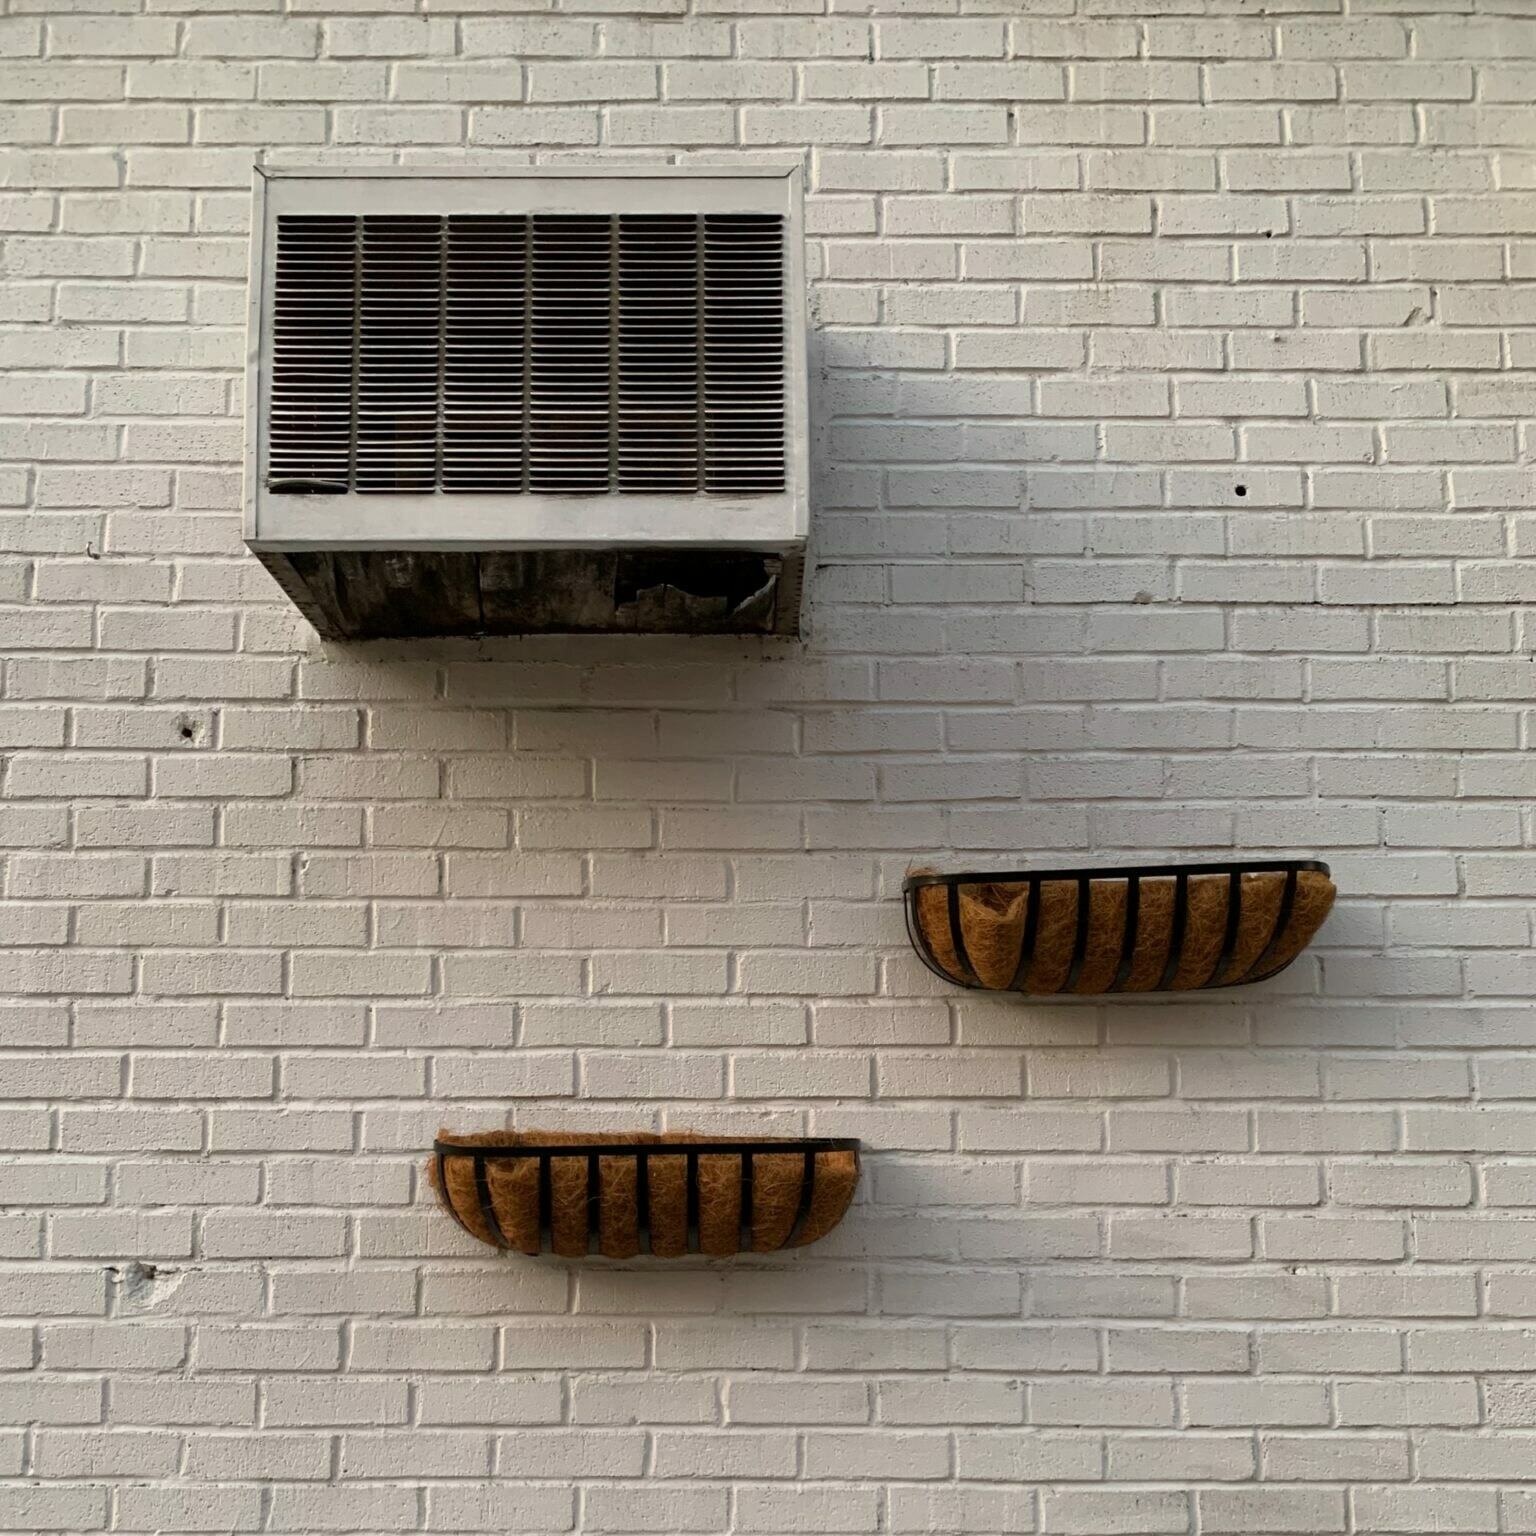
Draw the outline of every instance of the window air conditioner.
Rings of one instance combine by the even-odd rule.
[[[246,541],[318,630],[331,638],[572,632],[797,633],[808,511],[808,451],[801,193],[798,169],[616,169],[258,171],[256,182],[249,345]]]

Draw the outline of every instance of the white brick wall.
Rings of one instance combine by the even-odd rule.
[[[1536,20],[1519,0],[613,0],[364,0],[330,10],[293,0],[11,0],[0,24],[0,453],[1,836],[0,1529],[33,1532],[1391,1532],[1536,1530],[1536,1084],[1532,954],[1536,345]],[[365,163],[807,153],[820,434],[811,642],[802,650],[644,640],[322,648],[238,543],[245,193],[254,152]],[[1275,985],[1205,998],[1076,1006],[974,998],[941,989],[906,950],[895,892],[909,853],[981,862],[1312,849],[1332,859],[1345,896],[1317,946]],[[861,1204],[832,1239],[794,1260],[613,1270],[493,1260],[430,1212],[416,1164],[435,1127],[501,1124],[860,1133],[872,1148]]]

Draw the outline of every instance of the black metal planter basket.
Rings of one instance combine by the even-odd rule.
[[[1327,864],[1309,860],[1276,860],[1005,872],[912,873],[903,885],[908,935],[921,960],[934,974],[963,987],[1046,995],[1203,990],[1262,981],[1287,968],[1310,941],[1332,906],[1335,890]]]
[[[739,1139],[646,1133],[579,1135],[534,1132],[439,1135],[429,1172],[442,1204],[467,1233],[498,1248],[530,1254],[675,1257],[698,1253],[718,1257],[802,1247],[835,1228],[851,1202],[859,1174],[861,1144],[855,1138]]]

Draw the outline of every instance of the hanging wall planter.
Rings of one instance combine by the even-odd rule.
[[[1261,981],[1288,967],[1311,939],[1332,907],[1335,891],[1327,865],[1314,861],[1287,860],[995,873],[913,873],[904,883],[908,930],[913,946],[931,971],[963,987],[1036,994],[1079,994],[1197,990]]]
[[[435,1142],[430,1174],[440,1201],[466,1232],[496,1247],[532,1255],[547,1251],[568,1259],[593,1254],[620,1260],[644,1254],[670,1258],[696,1252],[718,1257],[802,1247],[823,1236],[839,1223],[852,1199],[859,1173],[859,1141],[851,1138],[777,1139],[709,1138],[686,1133],[493,1132],[458,1134],[443,1132]]]

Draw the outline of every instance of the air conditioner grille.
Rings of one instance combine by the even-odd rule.
[[[275,492],[348,493],[492,492],[587,496],[620,493],[756,496],[785,489],[786,378],[784,220],[777,214],[280,216],[277,221],[266,481]]]

